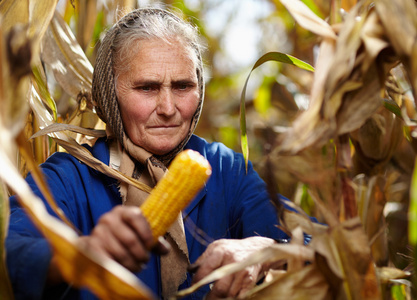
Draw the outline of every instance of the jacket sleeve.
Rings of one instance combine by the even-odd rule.
[[[6,249],[6,259],[8,270],[14,293],[16,299],[42,299],[45,291],[45,286],[49,265],[52,255],[51,249],[48,242],[40,233],[29,218],[14,195],[10,199],[10,213],[9,228],[5,243]],[[65,215],[71,219],[72,215],[70,211],[60,199],[64,199],[69,196],[66,186],[70,184],[64,171],[57,168],[48,167],[48,163],[43,170],[53,194],[60,196],[55,197],[58,205],[64,211]],[[44,199],[30,174],[26,180],[35,194],[42,199]],[[54,215],[49,206],[45,204],[49,212]]]
[[[242,154],[235,153],[231,167],[231,176],[229,177],[230,183],[226,185],[229,189],[230,201],[230,205],[229,224],[235,224],[232,228],[232,236],[235,238],[243,238],[258,235],[272,238],[276,240],[283,239],[288,239],[287,235],[276,226],[279,224],[276,210],[270,199],[265,183],[256,172],[249,161],[247,172]]]

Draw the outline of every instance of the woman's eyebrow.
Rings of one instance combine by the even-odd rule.
[[[146,80],[136,80],[133,82],[134,86],[149,85],[161,85],[162,83],[160,81],[156,80],[150,80],[144,79]]]
[[[197,82],[193,80],[189,79],[181,79],[179,80],[172,80],[171,83],[173,85],[190,84],[197,84]]]

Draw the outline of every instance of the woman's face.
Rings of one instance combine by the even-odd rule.
[[[182,44],[174,41],[170,44],[157,39],[151,39],[138,42],[140,46],[139,51],[130,58],[131,64],[127,70],[117,75],[116,90],[124,128],[131,141],[135,144],[154,154],[163,155],[174,149],[187,135],[190,129],[191,121],[199,102],[199,94],[198,81],[193,53],[189,48],[185,48]]]

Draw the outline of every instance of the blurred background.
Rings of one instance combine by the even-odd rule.
[[[239,122],[239,101],[245,81],[253,65],[261,55],[271,51],[277,51],[291,54],[311,64],[314,59],[313,55],[316,39],[312,34],[296,25],[293,19],[279,1],[257,0],[215,0],[201,1],[197,0],[171,1],[108,1],[100,0],[81,1],[59,0],[58,10],[72,29],[90,61],[94,65],[95,55],[101,34],[125,11],[133,7],[144,7],[150,5],[157,5],[170,8],[181,13],[200,30],[206,50],[204,54],[206,83],[206,92],[203,113],[196,133],[210,141],[220,141],[236,151],[240,151]],[[248,130],[251,137],[255,133],[255,128],[269,123],[286,125],[298,109],[307,107],[306,87],[311,81],[313,74],[273,62],[262,65],[253,73],[249,81],[246,94],[248,114]],[[58,107],[58,114],[63,118],[77,108],[75,99],[67,101],[64,95],[60,96],[59,86],[56,86],[55,97]],[[316,1],[310,3],[313,10],[320,15],[327,15],[329,7],[328,1]],[[255,162],[262,149],[254,138],[250,138],[251,156]]]

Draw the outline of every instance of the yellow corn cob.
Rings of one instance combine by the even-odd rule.
[[[171,164],[168,170],[162,179],[157,184],[141,207],[141,211],[149,223],[155,240],[160,236],[164,235],[168,229],[174,222],[179,214],[196,195],[208,179],[211,174],[211,167],[207,160],[197,152],[192,150],[186,150],[178,154]]]

